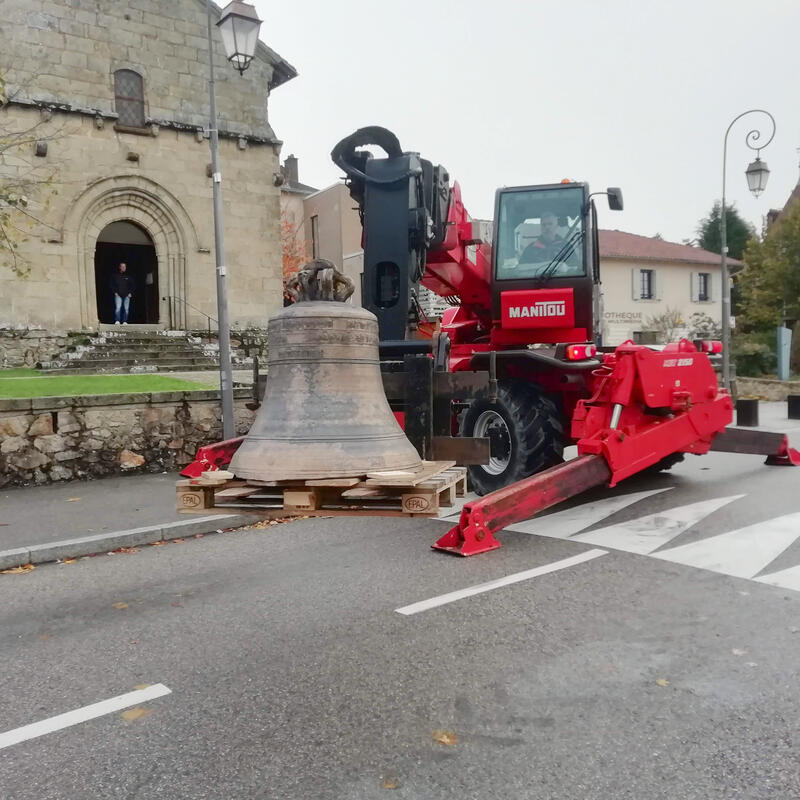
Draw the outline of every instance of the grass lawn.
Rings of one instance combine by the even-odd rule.
[[[181,391],[214,389],[219,387],[205,383],[173,378],[165,375],[144,374],[138,375],[113,375],[43,376],[41,372],[30,369],[15,369],[0,370],[0,398],[25,398],[55,396],[66,396],[141,393],[165,391]]]

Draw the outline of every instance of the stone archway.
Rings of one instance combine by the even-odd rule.
[[[152,327],[183,329],[186,321],[186,261],[188,246],[198,247],[196,231],[188,215],[178,200],[156,182],[138,175],[121,175],[99,180],[90,185],[71,206],[64,224],[65,238],[74,235],[77,252],[77,273],[82,327],[92,329],[99,325],[96,295],[95,256],[98,239],[105,228],[114,222],[130,222],[144,230],[154,246],[160,287],[158,322]]]

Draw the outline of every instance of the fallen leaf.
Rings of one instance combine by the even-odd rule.
[[[129,640],[129,644],[134,645],[138,644],[138,640]]]
[[[656,679],[655,683],[660,686],[663,687],[670,685],[670,681],[666,679],[662,678],[658,678],[660,679]]]
[[[381,787],[384,789],[391,790],[399,788],[399,783],[396,779],[392,778],[387,778],[382,780]]]
[[[81,500],[83,498],[79,497],[73,497],[67,499],[66,502],[76,502]]]
[[[447,746],[451,746],[456,744],[458,740],[457,736],[454,732],[438,729],[433,731],[432,738],[439,743]]]
[[[184,543],[186,539],[182,538],[178,538],[171,540],[173,544],[174,543]]]
[[[204,537],[204,534],[200,533],[194,535],[194,538],[198,539]]]
[[[41,640],[45,640],[51,638],[52,634],[47,632],[43,632],[45,633],[38,634],[37,638]]]
[[[148,709],[141,707],[135,707],[122,712],[121,715],[126,721],[132,721],[147,716],[152,712],[152,709]]]
[[[63,558],[65,559],[61,559],[61,563],[64,564],[72,564],[76,562],[78,560],[75,558]]]
[[[142,690],[146,689],[150,687],[150,684],[140,684],[135,686],[134,685],[134,690]]]
[[[35,569],[34,565],[30,563],[12,568],[10,568],[2,571],[3,574],[20,574],[27,573]]]
[[[116,554],[131,554],[139,552],[139,549],[134,547],[121,547],[110,552]]]
[[[168,542],[164,540],[154,542],[150,543],[150,546],[163,546],[168,544]]]
[[[116,609],[125,609],[129,607],[128,603],[123,601],[119,601],[112,604],[112,606]]]

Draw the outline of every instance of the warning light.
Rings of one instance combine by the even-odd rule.
[[[577,344],[573,345],[568,345],[566,349],[566,358],[573,361],[589,359],[595,357],[597,350],[596,346],[592,344]]]
[[[561,184],[568,184],[574,182],[570,179],[565,178],[560,181]]]

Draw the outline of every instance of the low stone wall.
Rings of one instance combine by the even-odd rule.
[[[70,341],[67,331],[47,331],[39,329],[15,328],[0,328],[0,368],[29,367],[34,367],[38,362],[49,361],[55,358],[66,348]]]
[[[253,357],[258,357],[260,364],[266,364],[268,355],[268,333],[266,328],[252,328],[244,329],[232,328],[230,334],[232,359],[235,364],[251,366]],[[200,344],[211,347],[210,354],[217,356],[218,350],[218,335],[216,331],[212,332],[197,330],[189,332]]]
[[[769,401],[785,401],[789,395],[800,395],[800,381],[783,381],[768,379],[736,377],[737,397],[756,397]]]
[[[222,439],[218,391],[192,391],[82,397],[57,397],[0,400],[0,486],[38,484],[64,480],[99,477],[132,470],[153,472],[176,469],[192,461],[198,447]],[[255,414],[244,406],[252,397],[250,390],[234,390],[236,432],[241,435],[248,431]]]

